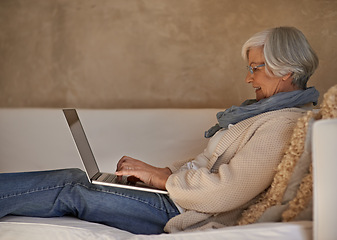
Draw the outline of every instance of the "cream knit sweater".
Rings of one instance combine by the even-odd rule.
[[[240,122],[227,130],[219,131],[209,142],[207,148],[194,159],[200,169],[180,170],[186,161],[176,163],[169,167],[173,173],[168,179],[166,186],[172,200],[187,211],[169,220],[165,227],[165,232],[173,232],[198,229],[217,228],[235,225],[243,210],[255,202],[262,192],[269,187],[273,179],[277,167],[289,142],[294,127],[298,118],[305,113],[305,109],[295,108],[290,108],[264,113]]]

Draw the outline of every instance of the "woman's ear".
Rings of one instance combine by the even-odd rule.
[[[289,73],[283,76],[282,79],[283,81],[290,80],[292,77],[293,73],[291,72],[289,72]]]

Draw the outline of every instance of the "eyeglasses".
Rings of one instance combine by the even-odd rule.
[[[265,64],[261,64],[259,65],[254,67],[248,66],[247,67],[247,68],[252,75],[259,67],[261,67],[265,66]]]

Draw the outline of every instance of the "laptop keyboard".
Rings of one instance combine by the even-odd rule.
[[[114,174],[105,173],[101,173],[101,174],[97,179],[97,181],[102,182],[108,183],[112,183],[123,184],[132,185],[132,183],[128,181],[128,176],[118,176]]]
[[[114,175],[110,174],[106,176],[103,180],[105,182],[112,183],[116,182],[117,176],[118,175]]]
[[[117,175],[112,174],[108,174],[104,173],[103,174],[99,176],[97,180],[103,182],[112,183],[116,183],[117,181]]]

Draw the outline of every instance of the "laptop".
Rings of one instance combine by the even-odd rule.
[[[106,173],[100,172],[99,168],[94,156],[80,120],[78,115],[76,109],[63,109],[63,112],[66,119],[79,154],[81,159],[88,178],[91,183],[96,184],[124,188],[145,191],[158,193],[163,194],[168,194],[168,192],[164,190],[158,189],[141,182],[136,182],[128,181],[128,176],[118,176],[112,173]]]

